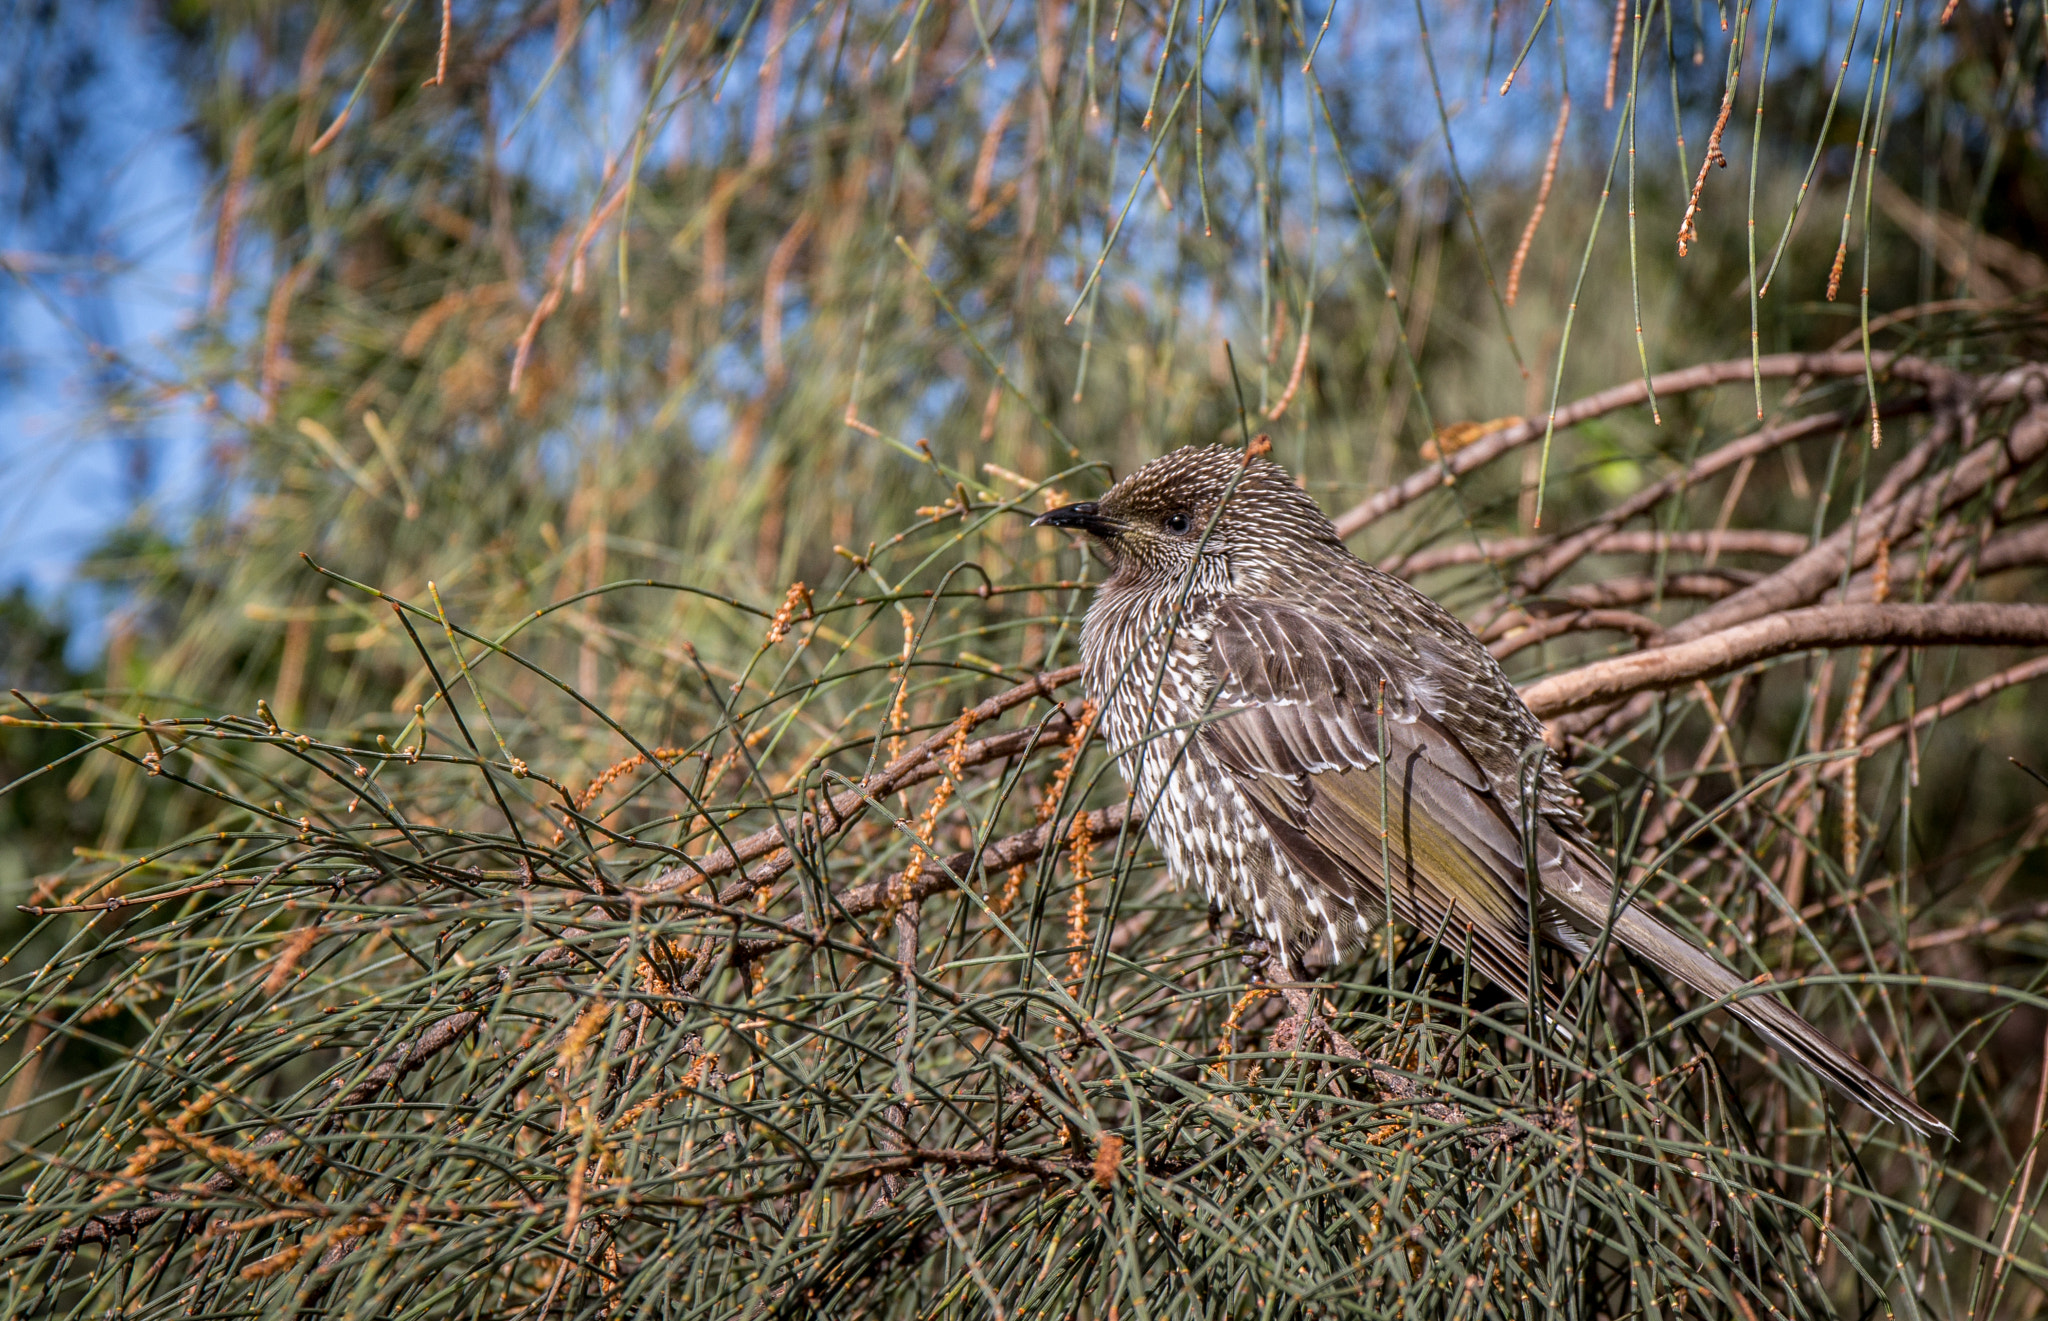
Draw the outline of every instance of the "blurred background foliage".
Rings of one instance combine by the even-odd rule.
[[[1125,469],[1170,443],[1236,434],[1238,393],[1263,426],[1333,510],[1409,470],[1437,425],[1517,414],[1658,369],[1761,351],[1826,347],[1876,311],[1949,298],[1996,302],[2043,285],[2036,32],[1963,7],[1943,25],[1846,6],[1733,13],[1657,11],[1609,30],[1611,15],[1454,6],[1434,29],[1363,12],[1226,14],[1213,61],[1151,10],[984,15],[938,4],[893,17],[766,3],[760,9],[486,6],[453,14],[442,84],[437,14],[346,6],[19,7],[14,128],[20,208],[83,230],[91,191],[61,137],[97,82],[95,24],[143,23],[190,98],[189,134],[215,168],[213,270],[171,380],[105,371],[102,424],[125,427],[176,401],[206,409],[208,479],[187,509],[146,502],[83,568],[123,589],[106,659],[120,687],[168,688],[346,721],[387,702],[411,673],[400,639],[329,600],[295,557],[304,550],[408,596],[425,581],[506,619],[568,585],[687,569],[690,581],[768,601],[952,492],[917,446],[980,483],[990,462],[1034,479],[1081,456]],[[1633,488],[1723,412],[1638,434],[1631,420],[1564,440],[1554,495],[1566,517]],[[1737,168],[1709,172],[1690,256],[1671,243],[1736,49],[1751,80],[1767,54],[1771,76],[1721,137]],[[1503,295],[1572,73],[1579,81],[1553,185],[1507,306]],[[1880,150],[1876,190],[1848,195],[1859,144]],[[12,300],[62,297],[18,261]],[[1282,54],[1306,34],[1329,81]],[[1497,92],[1524,45],[1516,95]],[[1772,281],[1748,297],[1752,260]]]
[[[1,729],[0,888],[11,905],[120,892],[152,850],[196,850],[178,876],[243,876],[248,858],[204,841],[240,829],[290,854],[302,808],[342,839],[352,807],[282,744],[302,735],[344,760],[431,745],[456,769],[411,783],[413,817],[464,835],[493,886],[578,842],[510,842],[479,764],[532,766],[586,809],[621,778],[639,785],[590,851],[630,880],[876,765],[1007,684],[1070,659],[1088,563],[1023,516],[1178,444],[1264,433],[1329,511],[1348,510],[1489,428],[1657,372],[1784,351],[1905,350],[1973,375],[2048,357],[2047,8],[2013,3],[1419,3],[1412,7],[1158,0],[676,3],[23,3],[6,13],[0,184],[13,217],[0,324],[25,389],[23,326],[54,327],[76,358],[68,445],[148,448],[153,426],[186,438],[201,478],[175,499],[138,483],[130,514],[77,563],[75,584],[104,614],[84,655],[47,595],[6,600],[0,666],[70,728]],[[1888,1154],[1832,1268],[1816,1239],[1792,1285],[1713,1237],[1784,1234],[1736,1193],[1706,1195],[1689,1275],[1628,1277],[1624,1244],[1645,1204],[1617,1194],[1576,1227],[1600,1268],[1559,1255],[1508,1277],[1433,1243],[1452,1271],[1322,1264],[1308,1281],[1242,1283],[1302,1247],[1240,1244],[1229,1213],[1204,1225],[1230,1269],[1180,1303],[1147,1296],[1130,1226],[1024,1232],[1016,1202],[981,1201],[977,1258],[936,1190],[916,1226],[846,1230],[808,1287],[898,1316],[928,1304],[1006,1315],[978,1271],[1037,1270],[1038,1306],[1066,1315],[1371,1309],[1521,1313],[1757,1309],[2026,1314],[2043,1300],[2034,1154],[2043,1018],[2024,996],[1990,1008],[1963,1002],[1880,1031],[1968,1102],[1969,1161]],[[1865,772],[1866,798],[1784,801],[1743,828],[1799,908],[1802,868],[1823,868],[1898,921],[1989,922],[1890,970],[2037,991],[2044,940],[2043,790],[2007,760],[2040,766],[2048,724],[2018,685]],[[139,1144],[134,1094],[169,1116],[194,1096],[136,1091],[182,1024],[268,985],[280,910],[245,904],[151,910],[193,959],[166,1006],[87,953],[115,935],[70,915],[17,924],[16,966],[60,966],[91,1036],[56,1031],[39,982],[14,989],[5,1115],[14,1244],[34,1243],[53,1171],[118,1169]],[[1533,618],[1562,587],[1518,579],[1501,540],[1572,529],[1788,410],[1873,407],[1856,378],[1799,389],[1736,371],[1723,384],[1565,429],[1365,526],[1354,548],[1410,568],[1476,624]],[[1967,651],[1781,666],[1739,705],[1725,684],[1662,708],[1651,726],[1591,730],[1586,792],[1616,836],[1642,829],[1636,792],[1713,805],[1838,742],[1842,703],[1893,719],[2011,662]],[[173,337],[134,353],[105,329],[106,282],[126,256],[91,141],[123,57],[150,59],[178,92],[177,138],[204,163],[206,266]],[[1838,525],[1930,424],[1908,416],[1876,451],[1845,423],[1659,500],[1636,527],[1818,535]],[[482,1313],[667,1306],[680,1315],[793,1307],[798,1295],[520,1276],[521,1232],[503,1225],[465,1243],[503,1279],[467,1294],[430,1285],[295,1286],[300,1304]],[[1120,842],[1112,894],[1043,860],[1014,960],[1070,931],[1114,1000],[1109,938],[1150,861]],[[1181,1034],[1213,1043],[1245,985],[1198,912],[1145,888],[1162,968],[1201,987]],[[306,1031],[347,1003],[358,1045],[415,1029],[424,1003],[357,941],[287,1015]],[[141,721],[252,715],[257,750],[195,789],[151,773]],[[1777,1099],[1757,1103],[1777,1197],[1806,1208],[1833,1197],[1836,1133]],[[1794,971],[1822,962],[1758,911],[1736,861],[1708,848],[1669,861],[1684,890]],[[1045,818],[1017,771],[956,801],[902,798],[898,812],[969,845]],[[86,1283],[47,1262],[9,1285],[55,1309],[165,1300],[135,1250]],[[461,735],[426,724],[456,684],[442,623],[515,647],[534,669],[494,661]],[[499,1035],[572,1074],[596,1025],[559,986],[560,1002]],[[1629,601],[1666,623],[1787,557],[1730,542],[1693,566],[1724,584]],[[1964,513],[1982,545],[2044,512],[2038,470]],[[264,1073],[273,1101],[347,1071],[345,1042],[320,1038]],[[387,922],[455,882],[429,867],[329,915]],[[852,878],[916,874],[917,840],[862,826]],[[29,1137],[126,1086],[90,1155]],[[1746,1188],[1725,1118],[1683,1154],[1715,1189]],[[523,948],[516,885],[464,916],[505,960]],[[1514,654],[1519,679],[1619,645],[1577,632]],[[1663,575],[1663,555],[1587,557],[1572,585]],[[651,935],[617,912],[572,930],[689,947],[705,919]],[[1981,599],[2040,599],[2040,557],[2018,554]],[[1885,941],[1855,922],[1814,939],[1867,970]],[[1467,1186],[1424,1161],[1412,1226]],[[1301,1077],[1270,1095],[1240,1069],[1216,1093],[1315,1107]],[[323,1256],[312,1252],[206,1296],[221,1309]],[[1385,1001],[1352,1000],[1362,1042],[1402,1031]],[[993,918],[966,910],[927,958],[977,945]],[[1052,1269],[1061,1233],[1123,1266]],[[697,767],[676,802],[653,792],[661,762]],[[1863,1020],[1870,994],[1835,986],[1831,1011]],[[384,1170],[401,1184],[432,1158],[426,1145]],[[347,579],[418,607],[413,627]],[[584,1261],[573,1210],[552,1251]],[[79,731],[133,754],[78,756]],[[630,1074],[651,1098],[673,1059]],[[1536,1174],[1494,1166],[1496,1197]],[[1342,1158],[1373,1165],[1361,1121]],[[1969,1226],[1930,1247],[1929,1222]]]

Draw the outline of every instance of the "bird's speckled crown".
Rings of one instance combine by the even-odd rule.
[[[1244,449],[1223,444],[1182,447],[1151,461],[1115,484],[1099,503],[1104,513],[1125,524],[1155,524],[1178,513],[1188,518],[1197,532],[1216,516],[1215,534],[1231,546],[1243,547],[1268,537],[1290,537],[1337,542],[1336,530],[1311,497],[1301,491],[1285,468],[1265,457],[1247,457]]]

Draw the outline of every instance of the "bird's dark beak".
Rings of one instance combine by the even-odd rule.
[[[1054,509],[1034,519],[1033,526],[1045,526],[1076,530],[1097,538],[1105,538],[1114,533],[1117,527],[1115,521],[1102,514],[1098,502],[1088,501],[1068,505]]]

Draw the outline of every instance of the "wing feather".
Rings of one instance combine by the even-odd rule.
[[[1444,929],[1475,966],[1505,992],[1526,996],[1530,982],[1524,824],[1512,806],[1523,800],[1513,724],[1499,730],[1511,736],[1467,743],[1456,727],[1476,728],[1470,708],[1456,714],[1410,653],[1375,646],[1368,628],[1352,627],[1276,601],[1237,599],[1217,610],[1210,656],[1220,715],[1196,735],[1238,786],[1293,866],[1324,893],[1319,911],[1346,904],[1361,921],[1386,914],[1428,932]],[[1582,837],[1546,813],[1572,796],[1551,767],[1535,798],[1545,805],[1532,822],[1539,867],[1549,882],[1542,897],[1541,928],[1545,937],[1584,953],[1580,935],[1609,928],[1624,946],[1703,994],[1725,1000],[1728,1011],[1878,1115],[1932,1134],[1947,1134],[1947,1126],[1769,994],[1754,987],[1641,908],[1614,906],[1605,866]]]
[[[1368,925],[1384,913],[1391,892],[1394,918],[1426,930],[1446,928],[1455,942],[1469,929],[1473,961],[1503,988],[1519,995],[1528,986],[1528,910],[1524,892],[1521,830],[1493,779],[1450,728],[1426,707],[1433,686],[1341,624],[1276,602],[1237,599],[1219,609],[1211,635],[1211,665],[1220,684],[1216,718],[1198,735],[1244,793],[1295,867]]]

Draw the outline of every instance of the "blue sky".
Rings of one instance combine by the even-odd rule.
[[[95,656],[104,636],[106,603],[72,581],[79,561],[138,506],[174,527],[202,477],[203,427],[194,407],[176,402],[146,410],[133,427],[108,412],[111,395],[177,376],[178,340],[205,299],[212,239],[204,168],[185,131],[185,109],[147,22],[128,6],[83,6],[99,13],[93,40],[101,71],[90,99],[93,107],[67,168],[66,190],[84,190],[83,204],[63,207],[70,220],[28,224],[17,209],[0,216],[0,248],[10,269],[0,275],[13,285],[0,306],[0,588],[24,583],[44,605],[60,606],[75,626],[73,661]],[[36,57],[18,47],[8,63]],[[0,169],[19,170],[21,162],[0,158]],[[48,74],[15,67],[8,76]]]

